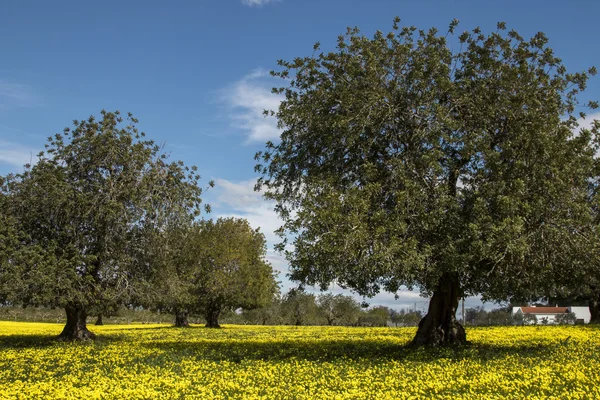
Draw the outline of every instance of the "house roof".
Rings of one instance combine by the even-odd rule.
[[[525,314],[557,314],[568,313],[568,308],[566,307],[521,307],[522,312]]]

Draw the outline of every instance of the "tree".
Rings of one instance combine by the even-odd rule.
[[[208,220],[200,222],[198,234],[191,244],[196,251],[199,267],[194,276],[193,291],[201,311],[206,318],[206,326],[212,328],[219,328],[218,318],[220,313],[225,309],[250,309],[260,307],[270,303],[279,290],[272,267],[265,258],[266,254],[266,242],[263,234],[257,230],[252,229],[247,220],[232,218],[220,218],[216,221]]]
[[[593,156],[592,131],[584,129],[577,132],[577,94],[585,89],[587,78],[597,70],[570,74],[548,46],[546,37],[541,32],[526,40],[500,22],[497,31],[485,36],[479,28],[458,35],[457,44],[450,46],[446,37],[452,38],[458,21],[453,21],[447,35],[438,35],[436,29],[418,31],[413,27],[399,28],[397,19],[390,34],[376,33],[372,39],[361,36],[356,27],[339,37],[336,52],[322,53],[317,43],[313,56],[278,62],[280,69],[271,73],[287,82],[273,91],[285,97],[275,114],[282,132],[279,142],[267,142],[265,151],[257,153],[258,189],[275,202],[277,211],[284,222],[278,249],[285,252],[290,264],[290,277],[304,284],[326,287],[333,282],[369,297],[384,290],[396,293],[402,286],[417,287],[431,298],[426,316],[421,320],[413,345],[431,345],[466,342],[466,333],[455,317],[460,297],[481,293],[485,299],[505,300],[516,295],[552,285],[552,274],[566,275],[574,267],[569,258],[588,248],[581,228],[589,225],[590,211],[586,199],[589,172]],[[295,247],[291,250],[286,246],[291,239]]]
[[[557,314],[555,320],[556,323],[562,325],[571,324],[575,324],[577,319],[576,315],[571,312],[567,312],[569,313],[561,314]]]
[[[525,320],[524,315],[524,314],[520,312],[518,313],[514,313],[512,316],[512,324],[515,325],[524,325]]]
[[[244,319],[247,323],[261,325],[280,325],[284,323],[281,307],[281,300],[278,296],[273,298],[273,300],[265,306],[248,310],[242,310],[242,314]]]
[[[307,293],[300,289],[291,289],[283,296],[282,309],[284,314],[288,322],[296,326],[305,325],[314,325],[319,324],[319,318],[315,295],[311,293]]]
[[[473,325],[480,325],[481,321],[485,320],[487,314],[485,310],[482,306],[477,306],[474,308],[467,308],[465,311],[465,321],[462,322],[465,324],[468,322]]]
[[[86,120],[74,121],[73,127],[49,138],[45,152],[39,153],[39,161],[33,166],[27,166],[22,174],[8,176],[2,188],[9,204],[8,213],[13,216],[22,232],[20,256],[3,261],[0,281],[11,280],[11,285],[2,285],[3,294],[12,302],[35,306],[64,307],[68,320],[59,338],[66,339],[92,339],[96,336],[87,329],[86,322],[89,311],[126,301],[135,293],[136,284],[151,266],[135,257],[147,250],[146,231],[160,231],[172,213],[185,214],[192,218],[199,215],[202,189],[196,184],[199,178],[195,167],[188,168],[181,162],[171,162],[157,145],[136,128],[137,121],[130,113],[124,122],[119,112],[102,112],[102,119],[96,120],[93,116]]]
[[[537,325],[538,321],[536,315],[532,314],[524,314],[523,317],[523,324],[526,325]]]
[[[316,301],[320,312],[327,321],[327,325],[353,325],[357,322],[361,309],[360,304],[350,296],[340,294],[334,295],[330,293],[325,293],[318,296]]]
[[[361,316],[359,317],[358,324],[362,326],[381,327],[387,326],[387,322],[390,317],[391,311],[388,307],[382,306],[377,306],[364,311],[363,311]]]
[[[398,311],[396,310],[391,310],[390,315],[390,320],[397,328],[398,324],[404,324],[404,319],[406,312],[407,311],[403,308]]]
[[[154,235],[152,244],[146,251],[148,262],[153,264],[152,273],[147,282],[147,288],[142,293],[140,303],[151,309],[161,312],[174,314],[174,326],[179,327],[189,327],[188,316],[198,308],[198,299],[194,292],[196,285],[194,278],[199,272],[201,267],[199,238],[201,229],[200,224],[176,224],[172,224]]]
[[[410,311],[405,313],[403,320],[404,324],[410,326],[417,326],[424,315],[420,312],[422,311],[414,310],[416,311]]]

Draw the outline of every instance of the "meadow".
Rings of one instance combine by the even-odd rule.
[[[99,337],[94,343],[60,343],[53,340],[63,325],[0,321],[0,399],[56,398],[117,399],[233,398],[308,399],[404,399],[429,398],[452,399],[600,399],[600,328],[588,326],[548,326],[467,328],[470,345],[452,348],[410,348],[405,346],[415,333],[415,328],[372,328],[227,325],[219,330],[196,327],[180,329],[164,325],[109,325],[91,328]]]

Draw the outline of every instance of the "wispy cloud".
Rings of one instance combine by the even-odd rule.
[[[267,4],[282,1],[280,0],[241,0],[242,4],[252,7],[261,7]]]
[[[8,82],[6,81],[0,80],[0,109],[8,109],[16,107],[34,107],[40,104],[40,98],[29,85]]]
[[[36,154],[32,149],[22,145],[16,143],[5,141],[0,139],[0,164],[7,164],[21,168],[28,163],[34,164],[37,160]]]
[[[274,203],[263,199],[261,193],[253,191],[256,179],[234,182],[224,179],[215,179],[216,204],[212,204],[215,209],[217,217],[231,217],[246,218],[253,228],[259,228],[271,246],[280,240],[274,231],[279,228],[282,222],[278,217],[274,209]]]
[[[270,116],[266,117],[262,114],[264,110],[270,110],[277,111],[283,98],[282,96],[271,93],[272,83],[268,78],[268,73],[263,70],[255,70],[255,71],[236,82],[228,88],[222,91],[221,100],[231,108],[231,118],[234,126],[245,131],[247,135],[247,143],[258,142],[263,143],[269,140],[276,140],[280,135],[276,119]]]

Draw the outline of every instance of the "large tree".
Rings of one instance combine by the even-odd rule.
[[[447,34],[398,26],[398,18],[391,33],[364,37],[356,27],[339,37],[335,52],[321,52],[318,43],[312,56],[279,62],[280,69],[271,73],[287,82],[274,90],[285,97],[275,114],[282,132],[279,142],[268,142],[265,151],[257,154],[257,171],[262,175],[256,187],[264,189],[267,198],[275,200],[277,210],[284,221],[281,251],[293,239],[294,248],[286,251],[293,280],[325,288],[333,282],[369,297],[382,290],[396,292],[403,284],[431,296],[429,308],[412,343],[416,345],[466,342],[466,333],[455,317],[459,298],[472,293],[499,300],[526,293],[548,280],[552,273],[568,274],[572,267],[568,255],[580,250],[580,228],[589,223],[590,211],[586,199],[590,164],[594,152],[589,129],[577,131],[578,95],[595,69],[571,75],[547,45],[547,39],[541,32],[526,40],[500,22],[497,31],[486,35],[479,28],[454,36],[457,21],[452,22]]]
[[[147,232],[160,231],[172,213],[194,217],[200,212],[201,192],[195,167],[189,168],[178,162],[170,162],[159,146],[136,129],[137,120],[130,115],[124,121],[119,112],[102,112],[101,119],[76,120],[73,127],[48,139],[45,152],[40,153],[38,162],[20,174],[7,177],[2,189],[9,203],[8,212],[16,221],[22,233],[20,243],[20,256],[1,262],[0,281],[10,281],[10,285],[3,285],[1,289],[11,302],[25,305],[63,307],[68,319],[60,337],[66,339],[87,339],[96,336],[85,327],[88,311],[102,309],[103,304],[117,304],[131,298],[139,278],[147,273],[153,265],[136,256],[143,253],[148,243]],[[26,258],[24,249],[37,249]]]
[[[278,292],[278,286],[272,266],[266,259],[266,241],[264,235],[250,226],[247,220],[236,218],[220,218],[215,221],[207,220],[199,222],[197,235],[188,243],[192,248],[191,252],[195,253],[198,265],[193,274],[193,289],[200,312],[205,316],[207,322],[206,327],[219,328],[218,318],[223,310],[250,309],[268,305]]]

